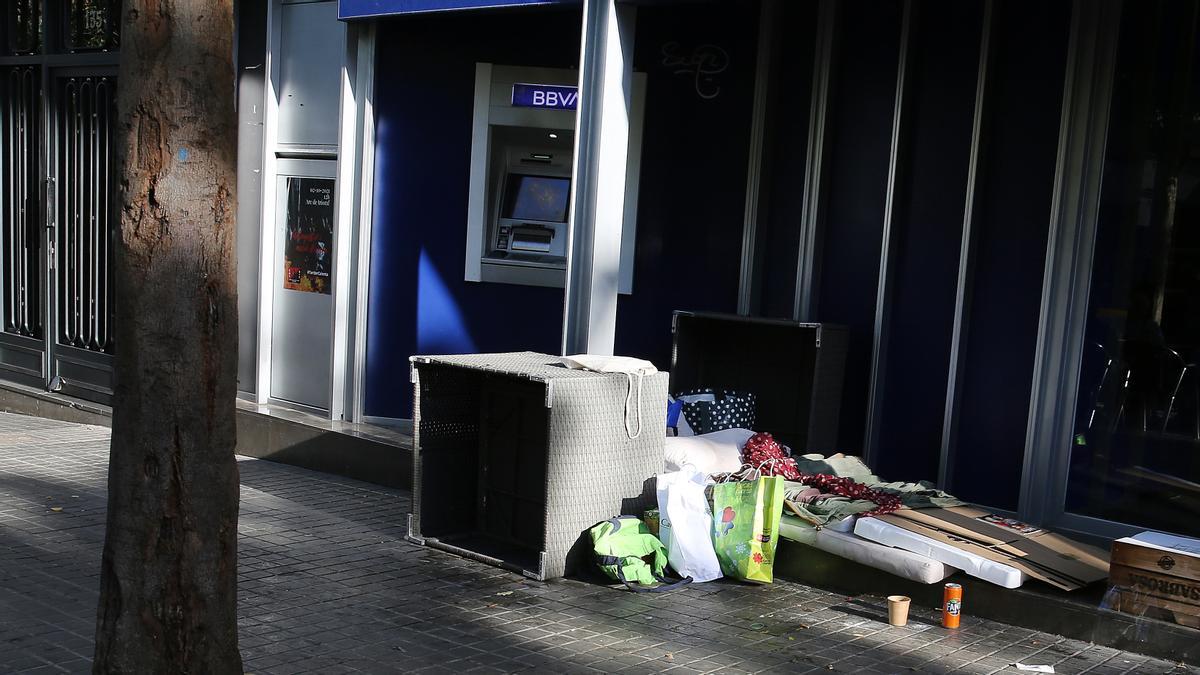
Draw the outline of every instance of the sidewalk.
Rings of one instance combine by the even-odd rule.
[[[250,458],[240,463],[242,477],[239,574],[240,645],[247,673],[423,672],[694,673],[705,672],[1018,673],[1009,663],[1052,664],[1058,673],[1182,673],[1200,670],[991,622],[972,620],[967,597],[962,630],[944,631],[931,610],[918,610],[907,628],[889,627],[881,598],[848,598],[790,583],[759,587],[725,583],[699,585],[666,595],[638,595],[571,580],[543,584],[404,541],[409,493]],[[108,429],[0,414],[0,672],[89,672],[103,535]]]

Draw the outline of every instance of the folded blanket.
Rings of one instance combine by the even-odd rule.
[[[838,454],[827,457],[817,454],[809,454],[794,458],[799,469],[802,473],[825,474],[849,478],[878,491],[896,494],[905,508],[924,508],[962,506],[964,502],[924,481],[916,483],[896,482],[884,482],[877,476],[857,457]],[[812,525],[824,525],[873,510],[877,505],[873,501],[851,499],[829,494],[813,495],[813,488],[797,482],[785,481],[785,500],[793,502],[796,507]]]

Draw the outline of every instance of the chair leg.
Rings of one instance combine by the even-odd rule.
[[[1110,433],[1115,432],[1121,423],[1124,417],[1128,391],[1132,372],[1131,370],[1126,369],[1121,385],[1118,391],[1116,413],[1112,419],[1109,429]]]
[[[1165,434],[1172,414],[1178,393],[1187,371],[1186,367],[1178,376],[1176,384],[1173,388],[1171,393],[1161,427],[1161,432]]]
[[[1200,381],[1197,381],[1195,388],[1195,396],[1194,400],[1195,406],[1193,413],[1194,427],[1194,437],[1196,441],[1200,441]]]

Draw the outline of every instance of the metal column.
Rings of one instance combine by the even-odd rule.
[[[764,164],[764,147],[768,133],[768,109],[770,105],[771,73],[776,41],[775,25],[779,19],[779,0],[763,0],[760,11],[753,108],[744,213],[742,250],[737,313],[744,316],[751,314],[759,294],[756,274],[760,274],[762,250],[758,245],[759,224],[766,217],[768,191],[764,185],[770,169]]]
[[[584,0],[574,167],[574,189],[571,200],[562,352],[612,354],[614,347],[631,110],[633,44],[636,14],[633,6],[611,0]]]
[[[907,133],[907,104],[906,83],[911,40],[913,7],[912,0],[905,0],[901,30],[889,163],[876,303],[876,311],[865,439],[864,457],[869,465],[875,464],[880,429],[878,415],[882,402],[883,386],[889,333],[891,281],[892,273],[891,244],[904,144]]]
[[[794,297],[793,319],[800,321],[813,321],[815,310],[815,285],[818,278],[817,271],[819,231],[821,226],[824,183],[826,129],[830,106],[837,10],[837,0],[822,0],[819,6],[812,83],[812,98],[809,123],[800,230],[800,248],[797,260],[796,287]]]
[[[985,117],[988,69],[991,56],[991,38],[995,7],[993,0],[986,0],[983,15],[971,144],[962,231],[956,298],[943,426],[941,454],[939,464],[938,487],[950,491],[953,471],[953,449],[957,435],[957,415],[960,398],[960,381],[963,369],[963,355],[967,338],[965,328],[969,315],[969,298],[972,284],[975,254],[974,224],[975,220],[976,186],[980,168],[983,126]]]
[[[1087,317],[1087,300],[1090,287],[1111,100],[1122,5],[1118,2],[1091,3],[1085,0],[1074,1],[1058,155],[1045,266],[1044,281],[1020,498],[1020,517],[1032,523],[1062,525],[1072,429]],[[1104,521],[1075,516],[1083,522],[1071,526],[1094,531],[1107,527],[1111,535],[1123,536],[1129,528],[1105,525]]]

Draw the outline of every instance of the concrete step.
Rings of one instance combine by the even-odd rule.
[[[946,581],[963,585],[963,623],[979,617],[1117,649],[1200,666],[1200,631],[1153,618],[1129,615],[1101,607],[1108,587],[1098,584],[1071,593],[1031,580],[1019,589],[1006,589],[959,572]],[[775,575],[780,578],[851,596],[874,596],[905,595],[911,597],[914,607],[939,608],[942,604],[943,584],[921,584],[796,542],[780,539],[776,557]]]
[[[281,405],[258,405],[239,400],[237,404],[238,454],[285,463],[396,488],[410,489],[412,480],[412,441],[411,428],[358,424],[329,420],[321,416],[291,409]],[[15,383],[0,381],[0,411],[16,413],[69,422],[107,426],[112,426],[112,407]]]
[[[237,414],[238,434],[237,452],[242,455],[275,461],[401,489],[411,489],[413,464],[411,429],[340,422],[274,405],[260,406],[239,401]]]

